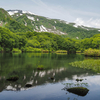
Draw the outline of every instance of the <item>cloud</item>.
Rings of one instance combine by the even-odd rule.
[[[52,13],[56,13],[60,14],[59,11],[58,11],[54,9],[49,5],[45,3],[41,0],[30,0],[32,1],[39,6],[40,9],[43,9],[43,11],[52,12]]]
[[[86,27],[91,27],[100,28],[100,19],[95,19],[91,18],[87,20],[83,20],[82,18],[78,18],[74,21],[77,25],[81,26],[80,25],[88,26]]]
[[[33,10],[33,12],[39,15],[51,18],[58,19],[66,20],[67,21],[73,19],[73,15],[72,17],[71,14],[68,12],[70,11],[68,11],[61,5],[54,5],[47,2],[43,2],[42,0],[30,0],[34,3],[34,7],[32,8]],[[34,12],[35,9],[37,11]],[[32,10],[31,11],[32,13]]]

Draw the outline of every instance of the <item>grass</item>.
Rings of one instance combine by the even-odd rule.
[[[100,56],[100,50],[94,49],[88,48],[90,49],[85,50],[84,53],[85,56],[90,56],[93,57],[91,56],[95,57],[96,55],[96,57]]]
[[[90,69],[96,72],[100,73],[100,59],[95,60],[93,59],[90,59],[82,61],[77,61],[69,63],[71,65],[75,67],[83,68],[86,69]]]

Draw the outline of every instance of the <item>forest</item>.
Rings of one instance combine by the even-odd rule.
[[[3,52],[21,51],[24,52],[35,52],[33,51],[41,52],[42,50],[46,50],[50,52],[53,51],[61,50],[65,50],[69,53],[76,53],[78,51],[84,52],[83,51],[90,48],[95,49],[100,49],[100,34],[97,34],[90,38],[80,39],[82,40],[77,40],[62,36],[63,35],[58,35],[53,33],[43,32],[33,32],[29,31],[25,32],[18,32],[14,33],[11,31],[9,29],[0,27],[0,51]]]

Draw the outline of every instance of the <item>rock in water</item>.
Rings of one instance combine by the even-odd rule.
[[[67,91],[78,95],[81,96],[85,96],[88,92],[89,90],[87,88],[81,87],[75,87],[67,89]]]

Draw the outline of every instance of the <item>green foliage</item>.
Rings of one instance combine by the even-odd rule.
[[[5,9],[0,8],[0,21],[5,22],[9,22],[11,18],[7,11],[3,10]]]
[[[80,48],[83,52],[85,49],[93,48],[91,49],[100,49],[100,34],[98,34],[94,35],[94,36],[90,38],[86,38],[80,41]]]
[[[65,50],[57,50],[56,53],[67,53],[67,51]]]
[[[11,31],[15,33],[16,32],[23,32],[32,31],[32,29],[28,27],[27,27],[24,25],[23,25],[12,19],[13,20],[9,20],[11,21],[5,25],[7,26],[4,26],[9,29]]]
[[[71,38],[76,39],[76,37],[79,37],[79,39],[89,38],[93,36],[94,35],[99,33],[97,29],[89,28],[83,26],[77,27],[77,28],[72,25],[75,25],[75,23],[71,23],[67,24],[65,23],[67,22],[55,19],[48,19],[45,17],[35,15],[27,14],[23,14],[21,17],[20,14],[16,13],[18,14],[13,15],[13,18],[22,25],[26,25],[24,24],[27,23],[27,27],[29,27],[33,30],[41,31],[40,30],[40,26],[42,25],[48,29],[51,29],[52,31],[56,31],[58,30],[67,34],[61,36],[66,38],[67,37]],[[28,16],[34,17],[34,21],[33,21],[29,19],[28,19],[27,15]],[[16,16],[17,15],[19,16]]]
[[[17,48],[13,48],[12,52],[15,53],[21,53],[21,50]]]
[[[97,56],[95,57],[100,56],[100,50],[94,49],[88,48],[90,49],[85,50],[84,53],[85,56]]]
[[[84,50],[89,48],[96,49],[100,49],[100,34],[98,34],[90,38],[86,38],[82,40],[77,40],[73,39],[66,37],[68,38],[65,38],[60,35],[55,34],[46,32],[31,32],[29,31],[25,33],[23,30],[23,32],[19,32],[15,33],[12,32],[8,29],[0,27],[0,45],[3,49],[5,51],[11,51],[14,49],[12,48],[17,48],[22,50],[23,51],[28,52],[26,51],[37,52],[41,52],[42,49],[48,51],[46,52],[61,50],[66,50],[68,54],[69,53],[76,53],[76,51],[84,51]],[[16,24],[15,22],[14,20],[14,24]],[[15,26],[16,28],[16,25]]]
[[[79,51],[79,47],[80,45],[78,41],[68,38],[65,38],[64,42],[62,43],[63,49],[68,51],[68,53],[75,53],[78,49]]]
[[[1,45],[5,50],[5,47],[11,49],[14,47],[15,43],[14,37],[13,33],[8,30],[9,29],[1,28],[0,26],[1,39]]]
[[[39,42],[35,39],[31,39],[33,40],[28,40],[26,44],[27,47],[30,46],[34,48],[40,48],[41,47]]]
[[[35,48],[28,46],[30,47],[25,47],[21,48],[22,51],[27,52],[41,52],[43,50],[39,48]]]

